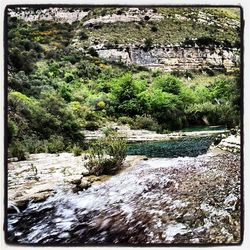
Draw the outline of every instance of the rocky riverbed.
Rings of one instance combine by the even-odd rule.
[[[59,188],[66,191],[70,190],[77,191],[87,189],[94,182],[99,182],[105,180],[110,177],[104,175],[100,177],[89,175],[89,171],[85,167],[86,160],[84,155],[79,156],[75,156],[71,153],[50,154],[45,153],[31,154],[28,160],[25,161],[13,162],[8,163],[8,208],[11,210],[24,207],[31,201],[37,202],[45,200],[50,196],[56,193]],[[138,156],[128,156],[123,167],[127,167],[143,157]]]
[[[241,235],[240,228],[241,202],[240,147],[240,135],[231,135],[216,146],[212,146],[207,153],[193,157],[159,158],[146,158],[142,156],[127,156],[123,170],[113,176],[90,176],[87,170],[84,166],[86,162],[84,155],[76,157],[69,153],[53,154],[39,154],[31,155],[29,161],[13,162],[8,163],[8,238],[10,242],[26,243],[99,244],[107,243],[118,244],[150,244],[189,243],[193,244],[214,243],[239,243]]]
[[[197,157],[161,158],[152,158],[146,161],[142,160],[118,174],[103,182],[95,184],[85,191],[77,193],[67,192],[58,190],[54,195],[49,197],[46,201],[38,203],[30,203],[26,209],[19,213],[8,214],[8,238],[10,242],[26,243],[59,244],[149,244],[190,243],[194,244],[207,243],[240,243],[240,209],[241,205],[240,196],[240,155],[221,151],[214,151]]]
[[[23,208],[31,201],[42,201],[57,192],[58,189],[78,191],[84,190],[90,187],[93,182],[99,182],[110,178],[110,176],[99,176],[89,175],[89,172],[85,165],[87,161],[85,155],[75,156],[71,153],[66,153],[52,154],[43,153],[39,154],[31,154],[28,160],[24,161],[12,161],[8,163],[8,205],[9,209]],[[139,160],[143,158],[142,154],[152,157],[172,157],[170,158],[181,156],[196,156],[207,152],[208,148],[211,143],[211,139],[202,138],[204,139],[193,139],[170,141],[151,142],[140,144],[131,144],[129,147],[128,152],[134,155],[127,156],[123,168],[133,165]],[[216,148],[227,150],[231,152],[238,152],[240,147],[240,142],[239,137],[231,137],[228,139],[224,139]],[[230,143],[232,141],[235,143]]]

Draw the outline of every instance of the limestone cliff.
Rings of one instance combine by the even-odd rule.
[[[108,61],[122,62],[126,64],[135,64],[152,68],[160,68],[166,71],[173,71],[178,70],[182,71],[187,70],[201,70],[209,68],[211,69],[220,70],[231,71],[239,67],[240,59],[239,50],[235,48],[209,47],[210,46],[202,47],[197,46],[193,47],[165,45],[156,45],[145,51],[143,47],[132,45],[120,45],[119,47],[110,49],[104,46],[94,46],[100,57],[105,59]]]
[[[74,30],[74,37],[71,41],[71,48],[82,52],[87,54],[90,47],[94,48],[100,57],[110,62],[121,62],[128,65],[133,64],[144,66],[150,68],[158,68],[168,71],[203,70],[206,69],[217,70],[221,70],[229,72],[239,68],[240,60],[240,15],[238,9],[222,8],[129,8],[125,7],[109,8],[88,8],[83,6],[82,8],[61,8],[57,7],[43,8],[19,7],[21,8],[9,8],[8,12],[9,16],[23,19],[28,22],[39,21],[59,22],[63,23],[66,22],[70,24]],[[84,32],[86,39],[82,39],[80,34]],[[203,43],[197,42],[203,38]]]

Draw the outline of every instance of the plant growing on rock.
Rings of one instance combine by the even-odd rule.
[[[144,49],[145,51],[149,51],[153,43],[152,39],[151,38],[147,38],[144,42]]]
[[[126,139],[122,138],[117,132],[113,131],[107,134],[103,138],[98,139],[90,145],[88,157],[89,160],[86,166],[90,173],[91,174],[99,175],[112,173],[116,171],[121,167],[124,160],[126,156],[127,148],[127,144]]]
[[[78,145],[74,145],[72,151],[75,157],[76,156],[80,156],[82,152],[81,146],[80,148]]]

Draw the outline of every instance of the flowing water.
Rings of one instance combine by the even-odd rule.
[[[163,158],[161,157],[171,158],[183,156],[190,156],[194,157],[206,153],[214,140],[214,137],[203,137],[199,138],[188,138],[176,140],[152,142],[148,142],[134,143],[130,144],[128,148],[128,155],[144,155],[148,157],[158,157]]]
[[[202,243],[209,239],[208,229],[218,224],[221,231],[221,219],[231,216],[230,210],[211,206],[207,196],[212,195],[220,190],[224,192],[222,197],[232,195],[228,199],[234,199],[239,194],[237,174],[233,174],[236,179],[228,191],[222,185],[221,179],[213,188],[206,175],[213,174],[221,176],[224,170],[219,166],[233,164],[237,170],[239,159],[233,155],[217,155],[213,153],[207,153],[196,157],[154,158],[139,162],[135,165],[124,170],[103,183],[95,184],[85,191],[77,193],[59,191],[53,196],[49,197],[46,201],[38,203],[30,203],[24,211],[8,215],[8,242],[26,244],[32,243],[47,244],[149,244],[176,243]],[[239,236],[232,235],[236,228],[225,228],[224,241],[237,241]],[[198,178],[202,186],[200,190],[192,186],[184,186],[198,182]],[[224,204],[224,197],[219,203]],[[230,180],[229,172],[223,175],[228,175]]]

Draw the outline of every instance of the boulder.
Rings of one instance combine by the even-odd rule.
[[[70,183],[73,184],[80,184],[81,183],[82,175],[73,175],[65,177],[65,181]]]
[[[81,189],[86,189],[90,187],[91,185],[91,184],[88,179],[89,178],[82,178],[80,183],[79,186]]]

